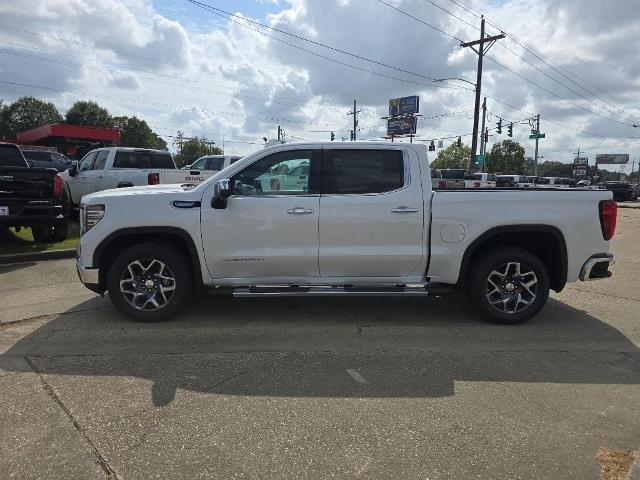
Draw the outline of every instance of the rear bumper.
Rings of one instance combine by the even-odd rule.
[[[608,269],[614,262],[613,254],[606,253],[608,254],[600,254],[594,255],[587,260],[580,271],[579,279],[582,281],[589,281],[603,279],[611,277],[613,273]]]
[[[14,202],[4,202],[0,201],[0,205],[9,207],[9,215],[0,215],[0,226],[7,227],[28,227],[34,225],[54,225],[65,220],[61,205],[40,205],[31,203],[17,204]]]

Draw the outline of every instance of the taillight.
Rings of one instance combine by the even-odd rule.
[[[156,173],[149,173],[148,176],[148,185],[156,185],[160,184],[160,176],[158,172],[154,172]]]
[[[63,184],[63,180],[57,173],[54,177],[53,196],[55,199],[61,198],[62,194]]]
[[[441,189],[447,188],[446,187],[446,181],[442,180],[441,179],[438,183],[438,187]]]
[[[602,233],[604,239],[608,241],[614,236],[617,220],[617,203],[613,200],[604,200],[599,203],[599,214]]]
[[[480,188],[481,186],[481,182],[475,182],[474,184],[474,188]]]

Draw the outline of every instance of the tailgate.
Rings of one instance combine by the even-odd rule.
[[[160,183],[165,184],[185,184],[183,183],[197,184],[201,183],[216,173],[215,171],[193,170],[169,169],[159,170],[160,176]]]
[[[28,199],[53,199],[54,177],[57,173],[56,169],[42,168],[0,167],[0,200],[17,198]]]

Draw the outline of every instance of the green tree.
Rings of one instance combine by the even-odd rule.
[[[181,136],[181,141],[178,145],[178,154],[174,156],[175,161],[179,168],[180,167],[192,164],[195,160],[204,155],[219,155],[223,153],[222,149],[214,145],[206,139],[197,137],[191,138]]]
[[[20,98],[11,104],[3,108],[3,127],[7,130],[6,135],[12,136],[19,132],[39,127],[43,125],[63,122],[63,118],[53,103],[45,102],[30,96],[25,96]]]
[[[538,175],[544,177],[573,177],[573,163],[564,163],[557,161],[546,161],[538,164]]]
[[[485,170],[490,173],[509,174],[525,174],[526,167],[525,156],[525,150],[523,146],[512,140],[507,139],[493,145],[490,152],[487,156]]]
[[[431,168],[440,169],[449,169],[453,168],[462,169],[469,169],[469,160],[471,156],[471,151],[470,147],[463,144],[460,147],[456,141],[445,149],[440,151],[435,159],[431,164]]]
[[[99,106],[96,102],[90,101],[76,101],[66,113],[66,123],[72,125],[76,125],[96,127],[112,127],[113,123],[111,117],[106,109]]]
[[[120,145],[126,147],[130,147],[149,148],[163,150],[167,148],[167,143],[150,129],[146,121],[134,117],[121,116],[112,118],[112,122],[113,126],[121,131],[121,136]]]

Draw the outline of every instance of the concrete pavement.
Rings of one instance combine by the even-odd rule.
[[[621,210],[613,249],[617,259],[614,279],[573,285],[554,297],[539,317],[516,328],[482,323],[458,296],[444,299],[233,299],[210,295],[196,302],[179,320],[151,325],[132,323],[116,313],[108,301],[82,288],[76,279],[71,260],[0,266],[1,321],[0,343],[0,470],[10,478],[443,478],[597,478],[600,467],[594,458],[600,448],[635,450],[640,443],[640,241],[640,211]]]

